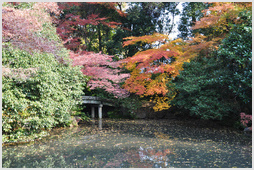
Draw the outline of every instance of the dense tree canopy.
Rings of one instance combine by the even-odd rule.
[[[3,3],[2,14],[2,49],[2,70],[3,87],[2,112],[4,141],[16,141],[23,135],[22,140],[28,136],[56,126],[65,126],[70,124],[70,115],[78,105],[80,97],[86,92],[99,96],[103,93],[112,98],[120,105],[128,109],[134,116],[137,103],[142,102],[156,111],[167,110],[173,105],[185,113],[204,119],[229,120],[239,121],[241,111],[247,115],[251,115],[252,87],[252,2],[246,2],[184,2],[181,15],[178,8],[179,2],[52,2],[27,3],[21,2]],[[175,26],[174,22],[176,15],[180,16],[178,39],[171,40],[168,36]]]

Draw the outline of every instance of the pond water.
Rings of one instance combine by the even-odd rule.
[[[49,167],[62,168],[132,168],[168,168],[172,167],[179,168],[188,168],[192,167],[203,168],[230,168],[234,167],[241,168],[252,168],[252,138],[232,130],[225,128],[210,128],[205,126],[201,127],[178,120],[118,120],[102,119],[102,121],[94,120],[86,124],[71,128],[61,128],[52,130],[51,135],[41,140],[14,146],[2,146],[2,161],[3,167],[18,168],[27,168],[36,167],[45,168]]]

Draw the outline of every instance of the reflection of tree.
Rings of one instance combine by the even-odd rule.
[[[168,167],[170,159],[169,161],[168,155],[175,155],[175,153],[171,150],[173,149],[158,150],[154,149],[151,147],[146,148],[140,147],[138,150],[132,149],[128,151],[125,153],[119,153],[114,156],[114,158],[105,165],[104,168],[112,168],[119,167],[123,168],[130,167],[147,168],[151,168],[155,165],[154,164],[159,165],[159,167]]]
[[[152,148],[153,147],[145,148],[140,147],[139,150],[139,152],[140,160],[143,161],[149,160],[152,161],[157,164],[161,164],[166,167],[170,164],[168,162],[170,161],[168,157],[168,155],[175,155],[175,154],[172,149],[158,150],[158,151]]]
[[[136,149],[132,149],[126,152],[127,153],[121,152],[119,153],[114,156],[103,168],[115,168],[126,167],[126,164],[129,167],[148,168],[151,168],[153,163],[149,162],[144,163],[140,161],[139,154]]]

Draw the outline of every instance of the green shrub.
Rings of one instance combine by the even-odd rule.
[[[2,55],[2,111],[2,126],[3,142],[22,141],[41,137],[46,135],[45,130],[58,126],[68,126],[71,122],[70,114],[78,107],[81,102],[81,95],[83,95],[83,88],[86,84],[87,79],[81,72],[79,67],[73,67],[70,62],[69,51],[63,45],[56,32],[56,29],[48,18],[50,14],[45,10],[39,10],[33,8],[34,3],[4,3],[3,6],[16,7],[11,10],[5,10],[5,15],[3,15],[3,24],[6,28],[3,34]],[[42,28],[33,28],[30,24],[34,22]],[[18,15],[22,13],[25,15]]]
[[[70,122],[70,114],[73,107],[80,103],[81,95],[83,95],[83,88],[86,79],[80,71],[79,67],[73,67],[68,63],[63,64],[58,62],[53,54],[47,53],[34,53],[33,55],[25,51],[13,48],[10,43],[5,43],[2,52],[3,71],[2,84],[3,84],[2,91],[2,123],[3,127],[2,129],[6,139],[6,134],[11,140],[12,136],[21,136],[26,134],[30,135],[34,133],[39,133],[45,129],[50,129],[56,126],[67,126]],[[18,131],[17,129],[23,129]]]

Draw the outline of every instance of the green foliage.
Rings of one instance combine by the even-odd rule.
[[[120,99],[117,100],[115,99],[112,101],[115,103],[115,107],[114,111],[111,111],[107,112],[109,118],[120,118],[135,119],[136,117],[136,113],[137,109],[141,107],[142,106],[142,102],[140,100],[139,96],[132,95],[126,98]]]
[[[227,38],[223,40],[223,44],[218,52],[218,56],[223,60],[225,66],[231,71],[229,75],[224,75],[232,78],[226,79],[229,85],[229,89],[233,91],[236,96],[246,104],[251,105],[252,97],[252,22],[251,11],[247,12],[242,12],[240,15],[241,19],[246,21],[240,25],[233,26],[232,30],[229,34]]]
[[[111,118],[120,118],[120,115],[118,114],[114,111],[111,111],[107,112],[108,117]]]
[[[204,58],[197,61],[193,61],[189,63],[184,63],[184,70],[180,74],[174,81],[175,87],[179,94],[173,99],[172,104],[177,106],[187,111],[192,115],[200,117],[204,119],[216,119],[220,120],[229,113],[234,110],[232,106],[230,101],[232,100],[229,95],[230,93],[226,86],[222,82],[219,78],[225,74],[226,70],[221,70],[220,64],[216,62],[216,60],[212,58],[208,59]]]
[[[90,116],[87,114],[83,112],[82,111],[80,115],[82,120],[85,121],[89,121],[90,120]]]
[[[114,32],[110,33],[112,34],[112,38],[111,40],[110,38],[106,44],[107,54],[112,55],[120,55],[124,54],[124,48],[122,47],[123,39],[124,38],[126,37],[126,31],[125,31],[122,29],[121,28],[117,28]]]
[[[124,99],[119,100],[119,104],[118,104],[124,113],[128,117],[133,119],[137,116],[135,114],[137,110],[138,109],[142,106],[142,102],[140,97],[136,95],[133,94],[131,95],[127,98],[122,98]]]
[[[68,50],[64,48],[60,39],[56,33],[56,29],[49,20],[40,20],[39,29],[32,29],[28,23],[34,21],[28,19],[38,19],[32,6],[35,3],[8,3],[4,5],[26,8],[30,8],[23,11],[27,16],[33,15],[32,17],[27,19],[23,17],[19,20],[7,15],[5,17],[15,20],[17,25],[22,25],[23,31],[15,30],[13,37],[3,43],[2,58],[3,71],[2,82],[2,124],[3,142],[11,142],[32,140],[47,135],[45,131],[57,126],[69,126],[71,123],[71,114],[77,107],[83,94],[83,88],[87,79],[81,72],[79,67],[73,67],[70,62]],[[48,17],[49,13],[41,11],[41,17]],[[12,11],[15,16],[21,11],[13,9]],[[7,26],[6,29],[11,32],[13,28]],[[23,20],[29,20],[29,22],[22,22]],[[8,25],[7,19],[3,21]],[[41,7],[44,8],[43,3]]]
[[[34,53],[34,55],[29,54],[28,52],[13,48],[11,44],[5,42],[2,52],[2,62],[5,69],[3,73],[2,81],[3,85],[2,90],[2,116],[3,134],[9,137],[9,140],[17,139],[22,136],[32,135],[34,133],[40,133],[42,130],[49,129],[56,126],[66,126],[70,124],[70,112],[75,105],[79,103],[80,95],[84,94],[82,91],[85,79],[78,67],[72,67],[69,63],[63,64],[59,63],[53,54],[47,53]],[[33,70],[32,74],[27,72],[28,69]]]
[[[72,108],[72,111],[71,116],[80,116],[82,114],[82,110],[85,108],[85,104],[84,106],[81,102],[80,104],[76,105]]]
[[[212,119],[223,120],[224,123],[231,121],[231,125],[233,124],[232,120],[235,121],[239,119],[238,116],[241,111],[245,111],[249,114],[251,113],[252,89],[252,84],[251,80],[252,72],[252,64],[251,60],[252,50],[252,39],[251,16],[251,12],[243,12],[240,17],[245,18],[245,22],[234,26],[228,35],[223,41],[218,51],[212,55],[212,58],[203,58],[201,57],[194,60],[189,63],[184,63],[184,69],[178,77],[174,81],[175,87],[178,93],[178,94],[172,103],[193,115],[206,119]]]

